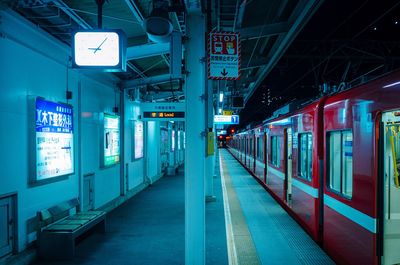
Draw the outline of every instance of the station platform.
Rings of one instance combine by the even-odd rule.
[[[225,200],[229,202],[230,218],[227,222],[231,226],[231,230],[228,234],[228,238],[233,236],[232,244],[229,246],[230,252],[234,252],[232,256],[237,260],[236,264],[322,264],[326,265],[331,264],[335,264],[330,258],[288,214],[264,189],[236,159],[225,149],[220,149],[220,156],[221,178],[225,194]]]
[[[334,264],[331,260],[319,247],[252,177],[226,149],[219,149],[217,153],[216,174],[214,181],[214,192],[217,200],[206,204],[206,264],[321,264]],[[57,262],[37,261],[33,264],[61,264],[65,265],[74,264],[184,264],[184,181],[183,168],[179,168],[178,174],[171,176],[165,176],[151,186],[108,214],[107,219],[107,234],[92,234],[78,244],[75,257],[71,260]]]

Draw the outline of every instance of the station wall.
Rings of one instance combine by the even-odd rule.
[[[82,203],[83,175],[94,174],[94,208],[97,209],[109,204],[134,190],[143,189],[146,185],[162,176],[160,153],[160,122],[144,122],[144,158],[134,159],[134,121],[140,118],[140,102],[133,101],[126,95],[121,96],[116,84],[118,80],[113,74],[79,71],[69,68],[70,48],[35,26],[21,19],[17,14],[0,11],[0,92],[0,113],[1,117],[0,138],[2,150],[0,154],[1,171],[0,180],[0,198],[13,194],[16,199],[16,228],[17,234],[16,251],[22,251],[36,239],[35,217],[37,212],[73,198],[80,198]],[[50,101],[67,103],[73,105],[74,141],[74,154],[75,168],[74,173],[62,180],[42,185],[33,185],[29,183],[30,171],[29,155],[36,150],[29,150],[29,127],[35,124],[29,124],[28,99],[38,96]],[[113,108],[118,107],[120,111],[122,105],[124,113],[120,122],[121,133],[120,144],[122,148],[121,163],[108,167],[102,167],[100,162],[103,127],[101,117],[102,113],[113,113]],[[66,100],[66,88],[72,92],[72,100]]]

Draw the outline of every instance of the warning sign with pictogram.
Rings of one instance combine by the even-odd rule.
[[[240,44],[239,33],[235,32],[210,32],[208,40],[208,78],[218,80],[238,80],[240,77]]]

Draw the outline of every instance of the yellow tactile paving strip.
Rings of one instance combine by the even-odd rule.
[[[249,230],[242,210],[234,188],[232,185],[231,176],[228,168],[224,162],[224,158],[222,154],[220,154],[221,177],[223,188],[226,220],[229,256],[229,263],[233,265],[237,264],[242,265],[254,265],[261,264],[252,238]]]

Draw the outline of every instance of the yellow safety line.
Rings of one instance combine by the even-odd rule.
[[[228,260],[230,265],[236,265],[238,264],[237,260],[237,256],[235,243],[234,239],[232,226],[231,217],[229,206],[229,199],[227,193],[224,174],[222,163],[221,151],[219,157],[219,158],[221,181],[223,195],[224,207],[225,223],[226,229],[226,233],[228,249]]]
[[[225,216],[227,235],[228,248],[229,264],[239,264],[243,265],[247,264],[256,265],[260,263],[254,243],[249,230],[241,207],[234,188],[231,183],[231,177],[228,170],[220,151],[220,164],[221,178],[223,190],[224,204]]]

